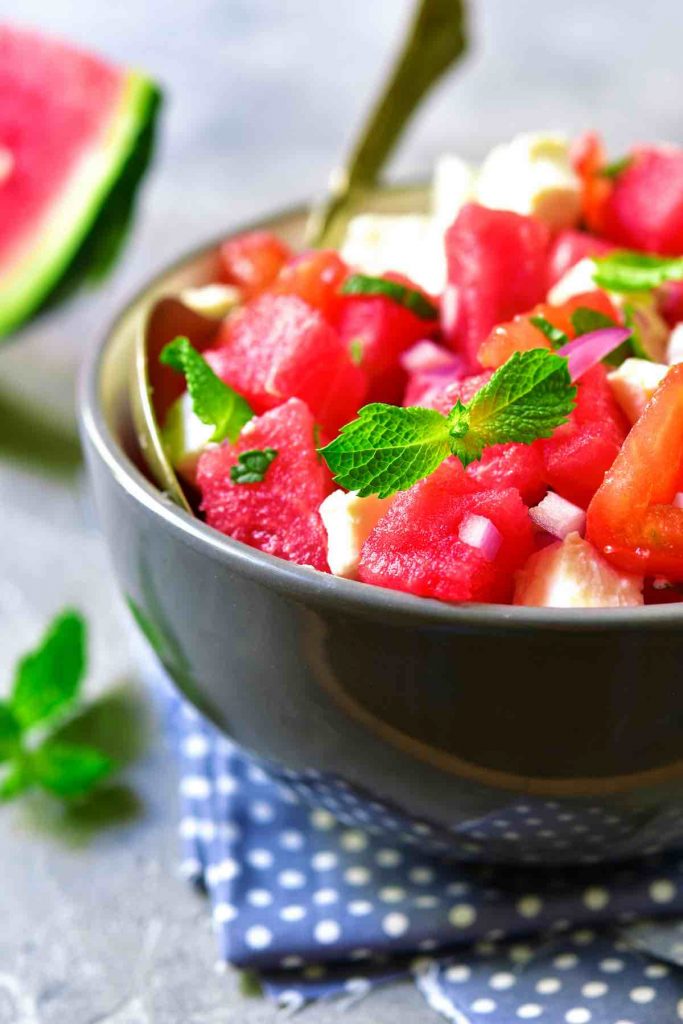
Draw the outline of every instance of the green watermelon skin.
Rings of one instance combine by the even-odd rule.
[[[156,85],[139,73],[118,68],[72,46],[30,30],[0,24],[0,167],[5,166],[0,176],[0,337],[8,335],[44,308],[62,300],[84,281],[99,281],[110,270],[121,249],[132,218],[137,191],[151,159],[161,97]]]

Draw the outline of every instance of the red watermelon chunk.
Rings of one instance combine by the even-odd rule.
[[[584,258],[597,257],[602,256],[613,250],[614,245],[587,232],[569,229],[559,232],[551,244],[548,256],[548,288],[550,288],[574,266]]]
[[[406,375],[399,362],[401,354],[417,341],[427,337],[435,330],[436,322],[421,318],[405,306],[391,298],[381,295],[343,295],[338,308],[336,325],[343,342],[349,348],[356,344],[360,352],[360,364],[367,374],[370,382],[369,401],[381,401],[394,403],[400,401],[407,379]],[[422,291],[418,286],[402,275],[387,273],[385,277],[406,285],[417,291]]]
[[[602,482],[606,472],[611,466],[628,432],[628,426],[612,395],[607,379],[605,367],[598,365],[586,373],[578,383],[577,403],[569,422],[556,430],[552,438],[538,442],[542,452],[547,483],[563,497],[585,508]]]
[[[221,279],[227,283],[240,288],[244,299],[250,299],[267,289],[276,279],[281,269],[292,256],[290,248],[272,232],[264,231],[254,231],[241,234],[225,241],[219,248],[219,264]]]
[[[301,400],[295,398],[249,422],[235,444],[226,443],[206,449],[200,457],[197,472],[197,484],[201,493],[201,507],[209,525],[249,546],[294,562],[327,571],[327,535],[317,508],[332,488],[330,476],[315,450],[313,416]],[[276,449],[277,454],[260,483],[239,484],[232,481],[230,471],[244,451],[268,448]]]
[[[467,466],[467,474],[482,489],[502,490],[511,487],[517,489],[526,505],[530,506],[538,503],[546,493],[545,468],[542,452],[537,444],[508,443],[493,446],[485,450],[481,459]]]
[[[445,241],[448,266],[448,283],[443,303],[447,339],[452,347],[463,355],[472,369],[479,367],[477,355],[479,345],[496,325],[530,309],[545,297],[547,252],[550,236],[546,226],[534,218],[507,211],[491,210],[476,204],[466,204],[447,233]]]
[[[258,298],[224,321],[217,340],[217,347],[205,355],[218,376],[242,394],[257,413],[265,412],[292,397],[298,397],[308,405],[315,419],[327,433],[334,435],[342,424],[353,418],[364,397],[367,382],[363,371],[354,365],[338,334],[325,320],[320,312],[313,309],[296,295],[266,295]]]
[[[617,175],[604,207],[602,231],[607,238],[621,246],[639,249],[664,255],[683,255],[683,151],[676,146],[641,147],[633,152],[631,163]]]
[[[515,489],[474,491],[475,486],[456,460],[448,460],[431,476],[395,498],[388,511],[369,536],[361,551],[359,579],[367,583],[451,602],[470,601],[510,601],[514,574],[524,563],[533,550],[532,528],[526,507]],[[459,540],[459,527],[465,517],[472,514],[488,518],[501,534],[502,542],[494,560],[488,560],[480,550]]]

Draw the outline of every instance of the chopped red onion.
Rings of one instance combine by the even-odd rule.
[[[530,517],[536,525],[554,536],[562,540],[570,533],[576,532],[583,536],[587,516],[584,510],[553,492],[549,492],[537,506],[529,510]]]
[[[459,291],[456,285],[447,284],[442,294],[440,310],[441,318],[441,326],[446,337],[451,338],[455,335],[459,316]]]
[[[672,503],[675,508],[683,509],[683,492],[678,492],[674,497]]]
[[[447,368],[455,370],[464,365],[461,357],[457,356],[451,351],[429,339],[425,339],[416,342],[401,356],[400,363],[404,370],[411,374],[426,373]]]
[[[572,381],[576,381],[585,373],[629,338],[631,333],[629,329],[618,327],[609,327],[584,334],[561,347],[556,354],[568,358],[569,370]]]
[[[487,560],[492,561],[498,552],[502,542],[502,535],[492,521],[485,517],[475,514],[468,514],[461,522],[459,530],[459,539],[464,543],[479,550]]]

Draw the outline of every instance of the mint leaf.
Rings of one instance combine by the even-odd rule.
[[[235,484],[250,484],[262,482],[269,467],[278,454],[277,450],[269,447],[262,450],[256,449],[241,453],[236,464],[231,467],[230,478]]]
[[[20,660],[15,671],[15,678],[9,706],[12,713],[22,730],[44,722],[68,708],[77,696],[86,666],[85,640],[86,636],[85,624],[80,614],[68,610],[56,618],[50,626],[38,647]]]
[[[0,763],[15,755],[20,748],[20,741],[21,731],[20,726],[8,703],[4,701],[0,701]]]
[[[437,307],[426,298],[424,294],[416,289],[396,281],[381,277],[374,277],[363,274],[353,274],[347,278],[341,289],[341,293],[347,295],[372,296],[382,296],[390,299],[410,310],[420,319],[431,320],[437,319],[439,314]]]
[[[600,176],[609,179],[614,180],[633,163],[634,157],[630,154],[606,164],[600,171]]]
[[[416,407],[402,408],[375,402],[362,408],[357,419],[345,425],[338,436],[329,444],[320,450],[333,474],[336,482],[348,489],[357,491],[362,497],[374,494],[386,497],[400,490],[406,490],[419,480],[431,474],[449,454],[448,422],[445,416],[434,410]]]
[[[465,465],[480,458],[485,448],[496,444],[511,442],[530,443],[537,439],[551,436],[554,429],[566,421],[574,406],[576,387],[571,384],[567,359],[540,348],[520,353],[516,352],[493,375],[486,385],[478,391],[466,406],[459,401],[448,416],[451,452]]]
[[[31,754],[31,766],[36,783],[50,792],[60,797],[70,798],[84,795],[112,771],[113,763],[108,757],[91,747],[48,740]]]
[[[634,160],[633,155],[626,155],[603,166],[599,172],[600,177],[614,180],[624,171],[630,167]]]
[[[8,772],[7,770],[0,780],[0,801],[7,802],[15,798],[31,786],[34,780],[26,759],[17,759],[10,764]]]
[[[606,290],[621,293],[649,291],[658,287],[667,281],[683,280],[683,257],[663,257],[625,250],[619,250],[599,258],[594,258],[596,269],[592,277],[598,286]]]
[[[576,337],[592,332],[596,330],[616,326],[615,321],[610,317],[603,313],[587,307],[579,307],[571,314],[570,318],[574,331]]]
[[[251,408],[244,398],[229,386],[220,380],[199,352],[194,349],[187,337],[178,337],[165,346],[160,355],[160,362],[184,374],[195,414],[203,422],[215,428],[210,441],[218,442],[227,438],[234,443],[242,428],[254,416]]]
[[[561,330],[553,325],[543,316],[539,315],[529,316],[530,322],[541,331],[554,347],[558,348],[567,343],[569,340],[568,336]]]

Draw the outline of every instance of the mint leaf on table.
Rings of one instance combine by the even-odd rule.
[[[0,802],[11,800],[36,784],[61,798],[82,796],[113,769],[113,763],[107,756],[90,747],[58,742],[50,736],[44,738],[45,725],[72,709],[78,697],[86,667],[86,629],[84,619],[75,611],[67,610],[56,617],[35,649],[20,659],[15,671],[13,687],[9,699],[0,703],[0,761],[3,771],[0,781]],[[37,747],[32,735],[37,729],[41,742]]]
[[[596,269],[592,278],[598,286],[608,291],[621,293],[651,291],[668,281],[683,280],[683,257],[664,257],[625,250],[619,250],[594,259]]]
[[[545,317],[541,315],[533,315],[528,318],[532,324],[543,333],[546,338],[550,341],[554,348],[560,348],[569,341],[568,336],[561,329],[557,328]]]
[[[21,728],[8,703],[0,700],[0,762],[4,762],[15,754],[20,744]]]
[[[110,758],[93,748],[83,745],[69,744],[48,740],[33,753],[30,763],[34,780],[39,786],[60,797],[69,798],[81,796],[111,772],[113,766]]]
[[[422,292],[401,282],[386,278],[357,273],[348,277],[341,288],[341,293],[345,295],[372,296],[381,296],[392,300],[410,310],[420,319],[431,320],[437,319],[439,315],[439,310]]]
[[[242,428],[253,416],[253,411],[245,399],[217,376],[201,354],[194,349],[187,337],[178,337],[165,346],[160,355],[160,362],[184,374],[195,414],[204,423],[215,428],[210,441],[218,442],[227,438],[234,443]]]
[[[447,418],[437,411],[418,407],[402,408],[375,402],[362,408],[357,419],[344,426],[338,436],[321,451],[337,482],[348,489],[356,491],[363,497],[374,494],[385,498],[397,491],[407,489],[420,479],[432,473],[450,453],[448,423]]]
[[[537,439],[550,437],[554,429],[566,421],[575,405],[576,387],[571,384],[567,359],[540,348],[521,353],[516,352],[493,375],[466,406],[458,401],[448,416],[451,450],[465,466],[481,457],[485,448],[502,443],[515,442],[528,444]]]
[[[26,763],[22,760],[17,760],[12,762],[11,766],[4,776],[0,780],[0,802],[7,802],[15,798],[31,786],[33,782],[33,777],[28,768]]]
[[[363,497],[373,494],[384,497],[408,488],[429,475],[452,453],[466,466],[481,457],[484,449],[492,445],[509,442],[531,443],[535,439],[550,436],[555,428],[566,421],[574,406],[576,387],[571,384],[567,360],[544,349],[536,349],[522,353],[515,353],[464,406],[459,400],[447,416],[435,410],[413,407],[404,408],[376,403],[361,408],[357,419],[343,427],[336,439],[320,450],[337,482]]]
[[[86,663],[85,644],[85,624],[80,615],[72,611],[66,611],[55,619],[36,649],[23,657],[17,665],[13,689],[9,702],[10,710],[23,730],[46,721],[67,708],[76,698],[84,675]]]

